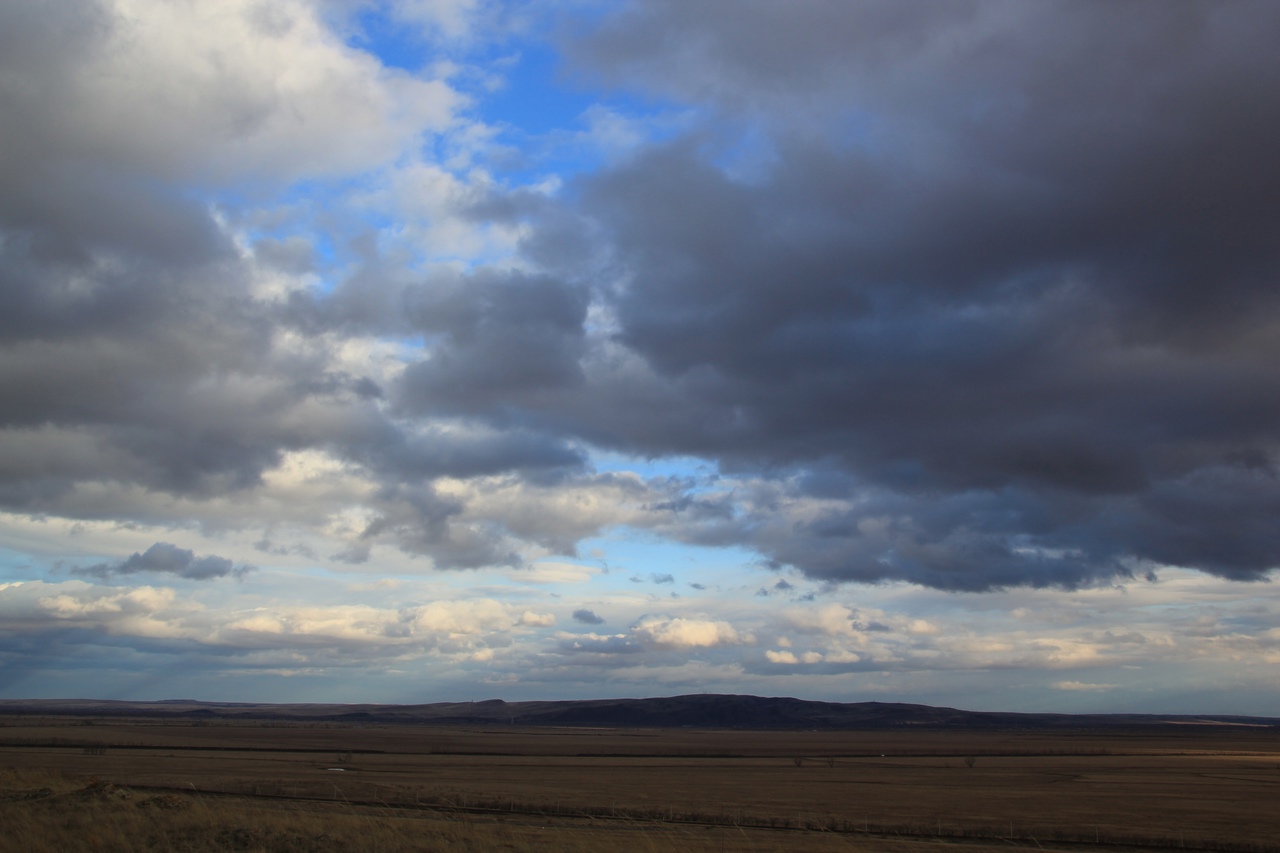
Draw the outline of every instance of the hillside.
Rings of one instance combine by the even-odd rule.
[[[1031,713],[977,712],[915,704],[873,702],[833,703],[790,698],[741,695],[697,694],[661,698],[510,702],[500,700],[412,705],[343,704],[274,704],[211,702],[181,699],[140,702],[78,699],[56,700],[0,700],[0,715],[43,715],[118,718],[332,721],[390,724],[646,727],[679,728],[875,730],[908,727],[939,729],[1045,729],[1123,727],[1175,724],[1268,726],[1280,728],[1280,719],[1216,715],[1099,714],[1082,715]]]

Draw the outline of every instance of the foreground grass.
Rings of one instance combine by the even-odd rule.
[[[848,850],[905,853],[924,850],[1196,850],[1220,853],[1280,853],[1280,814],[1273,806],[1280,779],[1280,733],[1267,728],[1157,729],[1117,732],[764,732],[600,729],[558,730],[289,725],[245,722],[215,726],[186,722],[32,719],[0,720],[0,850],[193,850],[502,850],[557,851]]]
[[[219,799],[171,794],[147,795],[101,780],[91,781],[58,776],[11,772],[0,776],[0,824],[10,848],[35,853],[77,850],[112,851],[222,851],[235,850],[298,851],[492,849],[498,839],[476,839],[476,845],[469,845],[448,827],[405,827],[394,821],[381,821],[354,814],[293,811],[233,798]]]
[[[408,851],[650,851],[668,853],[733,849],[745,851],[824,850],[915,850],[918,844],[851,845],[848,839],[801,834],[782,837],[739,828],[667,827],[657,823],[613,821],[606,825],[528,818],[487,818],[427,811],[381,810],[341,803],[291,803],[249,798],[151,792],[131,789],[100,779],[88,779],[39,771],[0,769],[0,819],[4,848],[32,853],[66,853],[83,850],[105,853],[142,851],[304,853]]]

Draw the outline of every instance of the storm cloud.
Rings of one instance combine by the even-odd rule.
[[[640,3],[567,44],[580,75],[703,109],[706,123],[577,181],[572,226],[559,213],[526,241],[533,258],[561,270],[596,258],[595,305],[611,325],[585,341],[577,324],[563,325],[547,353],[580,350],[581,378],[514,391],[475,382],[462,410],[493,422],[520,422],[640,456],[684,455],[716,460],[722,474],[719,518],[708,517],[705,499],[670,505],[668,533],[688,541],[745,543],[773,563],[831,581],[903,579],[941,588],[977,590],[1023,584],[1071,587],[1160,565],[1184,566],[1239,580],[1262,579],[1280,560],[1275,454],[1280,413],[1276,326],[1280,118],[1275,111],[1280,15],[1269,3],[1207,5],[975,2],[958,3]]]
[[[1084,586],[1182,567],[1237,581],[1263,580],[1280,562],[1280,205],[1280,11],[1273,3],[1061,2],[641,2],[559,28],[567,75],[589,89],[649,100],[662,115],[624,151],[552,179],[500,176],[496,137],[446,70],[409,74],[351,46],[314,3],[163,6],[84,0],[66,7],[0,1],[0,294],[0,509],[18,516],[248,532],[281,554],[317,554],[333,569],[373,570],[380,552],[420,559],[420,569],[518,569],[622,528],[681,545],[742,548],[763,568],[822,583],[901,581],[946,590]],[[158,541],[147,550],[80,570],[102,580],[145,571],[201,580],[238,573],[243,564]],[[673,620],[637,631],[657,644],[733,645],[733,628],[708,617],[713,629]],[[620,471],[633,461],[680,460],[677,473]],[[176,32],[207,62],[178,61],[165,46]],[[663,586],[675,579],[644,566],[633,575]],[[772,665],[805,661],[779,648]]]

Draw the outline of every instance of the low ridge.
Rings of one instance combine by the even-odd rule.
[[[690,727],[770,730],[819,729],[867,730],[912,727],[947,729],[1118,727],[1173,724],[1196,725],[1238,725],[1280,727],[1280,719],[1224,715],[1082,714],[979,712],[916,704],[873,702],[842,703],[746,695],[696,694],[659,698],[506,702],[500,699],[415,705],[348,704],[282,704],[202,701],[182,699],[141,702],[81,699],[39,700],[0,700],[0,714],[183,719],[253,719],[354,722],[388,724],[646,727],[665,728]]]

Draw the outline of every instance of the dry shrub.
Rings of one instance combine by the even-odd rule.
[[[132,798],[132,793],[124,787],[105,780],[93,780],[87,785],[75,792],[79,797],[87,799],[110,800],[127,800]]]
[[[174,853],[223,853],[228,850],[270,853],[388,853],[394,851],[587,850],[610,849],[592,842],[580,845],[570,840],[530,839],[528,828],[504,826],[426,812],[368,809],[339,804],[307,804],[255,801],[249,798],[170,794],[142,795],[106,779],[88,781],[29,772],[0,771],[0,849],[39,853],[69,853],[84,850],[106,853]],[[640,836],[637,849],[647,849]]]
[[[191,808],[191,802],[188,798],[171,794],[160,794],[138,802],[137,807],[146,809],[150,808],[170,810],[179,810]]]
[[[0,800],[7,801],[16,801],[40,799],[53,795],[53,789],[46,787],[45,788],[26,790],[17,790],[0,792]]]

